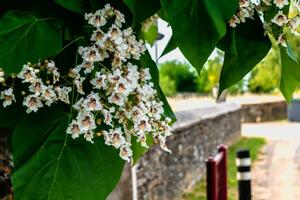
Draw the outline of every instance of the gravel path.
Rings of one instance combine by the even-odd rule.
[[[255,165],[252,171],[253,179],[253,200],[296,200],[300,199],[300,123],[276,122],[278,123],[245,124],[244,123],[242,131],[244,136],[249,136],[264,137],[268,140],[267,144],[263,150],[263,153],[255,164]]]

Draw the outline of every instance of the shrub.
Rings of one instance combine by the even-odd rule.
[[[197,77],[196,78],[197,75],[194,69],[191,68],[191,66],[185,63],[181,63],[176,61],[169,61],[160,65],[160,71],[161,77],[166,77],[170,80],[174,81],[176,90],[174,91],[183,92],[195,92],[196,90],[196,86],[195,82]],[[170,87],[174,87],[172,86],[161,86],[166,88]],[[166,83],[163,83],[168,85],[173,83],[171,83],[165,82]],[[166,78],[163,78],[161,79],[165,79],[166,82]]]
[[[248,88],[250,92],[255,93],[268,93],[273,92],[276,87],[278,86],[280,79],[280,69],[279,62],[278,57],[279,59],[279,53],[278,48],[273,47],[268,54],[263,60],[263,61],[258,64],[251,73],[250,76],[248,84]]]
[[[168,76],[160,75],[160,86],[162,90],[166,96],[172,96],[176,94],[177,93],[175,81],[170,79],[170,77]]]

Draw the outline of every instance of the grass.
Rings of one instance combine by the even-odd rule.
[[[253,163],[257,159],[260,152],[260,150],[266,142],[265,139],[261,138],[241,138],[239,141],[229,147],[228,158],[228,188],[229,200],[236,200],[237,198],[237,190],[236,169],[235,161],[236,157],[236,151],[241,148],[246,148],[250,150],[251,158],[251,159]],[[206,200],[206,184],[205,180],[203,180],[197,184],[192,192],[184,194],[183,196],[183,200]]]

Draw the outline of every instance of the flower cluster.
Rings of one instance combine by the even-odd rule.
[[[69,103],[69,92],[71,91],[71,87],[63,86],[61,84],[55,85],[59,82],[60,74],[53,61],[47,61],[47,60],[43,63],[33,64],[29,63],[25,64],[22,69],[17,75],[10,78],[17,79],[21,80],[23,85],[26,85],[26,91],[22,91],[23,99],[23,105],[27,108],[26,113],[36,112],[45,105],[50,106],[53,102],[61,101],[65,103]],[[4,108],[11,105],[13,103],[17,101],[14,94],[13,87],[6,87],[6,89],[1,92],[0,99],[3,100],[3,106]],[[4,73],[2,70],[2,84],[6,85],[5,80]],[[43,81],[41,77],[47,77]],[[45,74],[47,76],[42,76]]]
[[[89,45],[79,47],[78,52],[81,57],[82,62],[70,70],[68,74],[61,75],[54,62],[47,60],[37,64],[26,63],[17,75],[9,78],[21,82],[25,89],[22,88],[23,105],[27,113],[36,112],[45,105],[50,107],[53,103],[62,102],[68,104],[72,103],[72,119],[66,131],[73,139],[81,137],[93,144],[95,137],[103,137],[106,145],[119,149],[121,159],[132,161],[132,140],[136,140],[144,147],[148,147],[147,142],[150,140],[160,144],[161,148],[170,152],[166,145],[166,137],[171,136],[169,124],[172,120],[163,115],[164,110],[163,105],[159,98],[151,77],[149,68],[139,67],[135,64],[146,49],[143,42],[136,39],[131,28],[123,29],[122,27],[125,22],[124,15],[107,4],[104,9],[84,15],[86,19],[93,29]],[[5,88],[0,95],[4,108],[16,102],[13,84],[9,86],[4,84]],[[2,70],[0,70],[0,81],[9,82]],[[74,95],[70,96],[71,91]]]
[[[165,138],[170,135],[170,119],[162,117],[163,111],[163,103],[159,101],[157,93],[151,80],[150,72],[148,68],[144,68],[140,69],[129,61],[132,59],[139,59],[142,53],[146,50],[142,41],[137,41],[130,28],[122,30],[122,23],[125,22],[124,17],[121,13],[108,5],[103,9],[94,13],[86,14],[85,18],[95,29],[91,38],[91,46],[79,48],[79,54],[81,55],[83,62],[71,71],[77,88],[77,92],[83,95],[74,103],[74,108],[77,112],[77,116],[71,123],[67,131],[74,139],[82,135],[88,141],[93,142],[93,138],[98,135],[103,135],[107,145],[111,145],[120,150],[120,157],[129,162],[132,156],[131,143],[132,137],[136,137],[143,147],[147,147],[147,138],[151,137],[160,144],[163,149],[168,150],[165,144]],[[82,89],[82,83],[87,81],[85,74],[90,74],[92,78],[88,81],[93,88],[87,92]],[[110,60],[110,66],[105,66],[101,61],[106,60]],[[114,22],[108,25],[108,20],[114,16]]]
[[[236,24],[245,23],[247,18],[253,18],[254,14],[254,10],[255,6],[250,0],[240,0],[239,5],[238,11],[237,12],[228,22],[231,27],[235,27],[238,25]]]
[[[287,0],[260,0],[256,1],[246,0],[240,0],[239,8],[237,14],[232,17],[228,22],[231,27],[236,27],[239,23],[244,22],[246,18],[252,18],[255,12],[259,13],[261,17],[264,27],[266,33],[273,33],[273,35],[277,40],[278,44],[280,44],[285,47],[287,46],[286,41],[286,36],[284,31],[284,27],[288,27],[291,33],[297,36],[300,36],[300,1],[291,1],[291,3]],[[289,17],[289,10],[294,10],[295,14]],[[272,12],[269,10],[272,9]]]

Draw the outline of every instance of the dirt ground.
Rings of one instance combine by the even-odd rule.
[[[267,144],[264,148],[259,160],[255,164],[252,170],[252,188],[253,200],[296,200],[300,199],[300,127],[300,123],[275,122],[273,123],[249,124],[244,124],[242,132],[244,136],[248,136],[263,137],[267,139]]]

